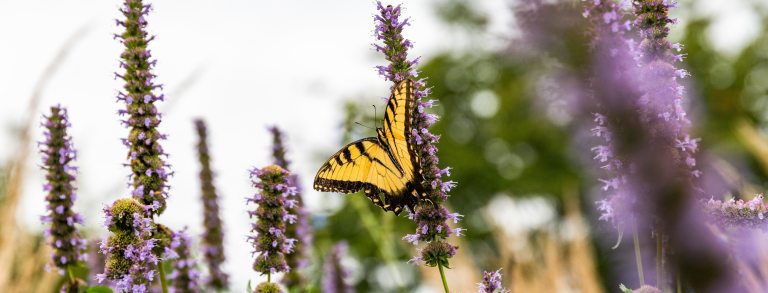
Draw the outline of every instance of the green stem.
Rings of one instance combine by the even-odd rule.
[[[160,283],[162,288],[162,292],[164,293],[168,293],[168,286],[164,267],[164,263],[161,261],[158,266],[158,270],[160,278]]]
[[[641,286],[645,285],[644,275],[643,271],[642,258],[640,247],[640,245],[637,228],[635,225],[635,229],[633,231],[633,238],[635,254],[637,268],[639,279]]]
[[[676,276],[676,281],[677,293],[682,293],[682,289],[679,273]]]
[[[267,277],[267,282],[270,283],[271,281],[271,273],[268,273],[267,275],[268,279]]]
[[[442,265],[438,264],[438,266],[442,281],[445,292],[446,293],[450,293],[448,285],[444,272]]]
[[[74,285],[75,283],[76,285],[76,280],[73,272],[71,264],[70,266],[69,264],[66,268],[67,273],[68,277],[69,283]]]

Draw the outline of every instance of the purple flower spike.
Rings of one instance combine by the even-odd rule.
[[[346,257],[348,248],[344,241],[333,246],[324,263],[323,268],[322,286],[323,292],[332,293],[350,293],[355,292],[354,288],[349,284],[347,280],[349,273],[347,269],[342,264],[342,259]]]
[[[461,229],[450,229],[447,223],[449,219],[456,223],[461,216],[457,214],[451,214],[441,204],[447,200],[449,191],[454,188],[457,183],[443,179],[449,175],[448,168],[439,168],[438,150],[436,146],[440,136],[430,133],[429,128],[439,117],[426,111],[434,105],[435,101],[427,99],[429,90],[424,79],[420,79],[416,68],[419,58],[409,59],[407,55],[409,49],[413,46],[411,41],[403,37],[402,32],[404,27],[410,25],[409,19],[401,19],[402,6],[384,6],[381,2],[377,2],[377,7],[379,14],[374,17],[375,25],[375,35],[380,44],[374,44],[375,49],[384,54],[390,65],[377,67],[381,75],[386,79],[396,84],[403,80],[409,79],[414,81],[417,109],[410,143],[415,146],[416,151],[421,159],[421,170],[423,170],[424,185],[429,201],[420,201],[410,217],[417,223],[417,233],[406,235],[403,239],[415,245],[418,241],[429,242],[435,241],[440,242]],[[440,251],[427,251],[426,255],[437,256],[445,259],[421,259],[428,265],[440,265],[448,267],[448,260],[453,254]],[[446,245],[428,245],[425,250],[448,246],[454,251],[456,246]]]
[[[290,269],[286,262],[286,254],[291,253],[292,245],[295,240],[285,236],[286,226],[285,218],[288,213],[285,207],[285,201],[296,196],[297,190],[288,179],[289,173],[277,165],[270,165],[260,169],[256,168],[251,171],[251,177],[253,185],[257,190],[256,194],[251,197],[247,198],[247,202],[256,204],[258,208],[248,213],[251,217],[256,216],[257,220],[252,226],[253,235],[249,236],[249,241],[254,245],[254,254],[258,254],[253,266],[254,270],[263,274],[270,274],[278,272],[288,272]]]
[[[76,169],[72,164],[76,157],[71,138],[66,132],[70,125],[66,108],[59,106],[52,106],[50,116],[45,117],[45,122],[43,123],[45,140],[39,143],[43,162],[42,167],[46,174],[46,182],[43,188],[47,193],[45,198],[47,202],[47,214],[41,217],[44,222],[50,225],[45,233],[53,250],[52,257],[53,266],[57,267],[62,274],[72,265],[85,260],[86,241],[82,239],[75,224],[83,224],[81,216],[72,209],[76,197],[74,184]],[[70,287],[77,286],[76,282],[70,283]]]
[[[306,286],[306,279],[298,272],[308,264],[308,256],[311,248],[312,236],[310,226],[310,215],[304,207],[304,203],[301,194],[298,177],[292,174],[287,179],[291,185],[297,188],[296,194],[290,199],[286,201],[286,208],[289,218],[294,220],[286,222],[286,237],[297,240],[293,242],[293,249],[291,253],[287,254],[286,259],[288,265],[291,269],[282,280],[288,288],[294,287],[303,288]],[[290,161],[286,157],[286,151],[283,143],[284,135],[280,129],[274,126],[268,129],[272,133],[273,139],[273,145],[272,152],[274,163],[286,170],[290,170],[289,165]]]
[[[215,290],[226,290],[228,287],[228,275],[221,268],[222,264],[225,260],[223,241],[223,225],[220,216],[218,197],[213,181],[214,174],[211,168],[210,155],[207,140],[207,128],[203,120],[197,118],[195,125],[199,140],[197,145],[199,161],[201,165],[200,176],[204,214],[203,224],[205,228],[202,237],[203,244],[202,246],[209,274],[206,280],[206,285]]]
[[[196,262],[191,253],[191,249],[192,241],[186,233],[186,229],[173,234],[170,249],[172,249],[178,257],[174,263],[174,271],[168,276],[172,283],[171,292],[182,293],[192,293],[201,292],[200,290],[198,281],[200,277],[200,273],[196,270]]]
[[[147,47],[150,40],[145,30],[146,24],[144,17],[150,10],[148,5],[144,5],[141,0],[125,0],[124,7],[120,10],[125,19],[117,23],[125,29],[119,38],[125,48],[121,56],[121,64],[125,71],[123,75],[115,74],[124,81],[124,91],[119,93],[117,99],[124,102],[125,108],[119,113],[126,113],[129,117],[124,121],[124,125],[129,129],[129,134],[125,142],[129,149],[129,165],[132,171],[131,178],[133,187],[135,191],[133,196],[143,204],[150,207],[149,214],[160,214],[165,210],[168,189],[167,180],[169,166],[165,161],[166,156],[159,142],[166,137],[157,130],[161,121],[161,117],[154,103],[159,100],[159,94],[153,93],[157,86],[153,80],[155,76],[152,72],[154,61]],[[143,186],[142,191],[138,192],[138,186]]]
[[[146,207],[133,198],[117,199],[111,206],[104,207],[105,219],[105,225],[112,233],[101,245],[101,252],[107,256],[104,273],[96,276],[100,283],[106,279],[111,280],[118,291],[133,292],[146,292],[155,278],[156,271],[159,260],[155,251],[158,247],[158,240],[152,238],[153,224],[146,214]]]
[[[493,272],[484,272],[482,282],[478,283],[478,293],[506,293],[511,292],[503,288],[502,283],[502,278],[500,272],[501,269]]]

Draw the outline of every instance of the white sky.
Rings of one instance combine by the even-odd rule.
[[[306,199],[313,209],[319,210],[321,203],[341,200],[339,196],[314,192],[309,187],[320,158],[329,155],[339,146],[342,100],[363,96],[375,101],[386,95],[388,86],[372,68],[384,60],[371,49],[375,2],[354,0],[312,1],[185,0],[181,1],[152,1],[155,9],[148,17],[148,32],[158,36],[150,45],[153,56],[159,60],[155,71],[168,99],[177,99],[160,128],[171,137],[163,144],[176,175],[169,180],[172,187],[168,208],[158,221],[175,229],[188,225],[192,234],[200,234],[201,216],[197,176],[198,166],[194,150],[196,138],[191,119],[202,116],[208,121],[213,165],[218,174],[216,181],[222,200],[228,259],[225,270],[233,275],[232,284],[234,292],[243,292],[248,279],[256,280],[251,267],[250,246],[244,241],[250,224],[244,206],[244,197],[252,194],[247,169],[269,163],[270,136],[264,127],[275,123],[287,132],[290,158],[303,179]],[[87,27],[86,35],[74,46],[57,73],[43,90],[40,113],[50,105],[60,103],[69,108],[75,146],[79,152],[79,197],[75,208],[85,215],[88,228],[103,233],[101,207],[127,194],[125,158],[126,150],[119,140],[128,131],[119,125],[115,96],[122,83],[113,79],[122,47],[111,35],[122,31],[114,23],[121,1],[88,0],[74,1],[31,0],[19,1],[0,1],[0,90],[0,161],[6,161],[17,148],[10,127],[20,125],[35,83],[64,42],[80,28]],[[440,24],[432,8],[435,1],[411,1],[403,13],[413,19],[405,35],[415,42],[412,57],[454,49],[465,40]],[[45,212],[41,184],[44,176],[38,168],[39,155],[31,156],[18,217],[22,225],[33,230],[41,230],[38,217]],[[509,14],[504,0],[484,0],[481,5],[493,12],[494,35],[502,35],[509,23]],[[200,75],[180,96],[172,96],[182,82],[196,70]],[[483,47],[503,44],[500,40],[489,40]],[[34,129],[35,140],[39,141],[43,131]]]
[[[175,103],[161,125],[161,131],[171,136],[164,144],[175,173],[170,182],[172,188],[168,208],[159,221],[176,230],[187,225],[194,236],[200,233],[201,217],[197,176],[198,166],[194,150],[196,138],[191,121],[195,117],[203,117],[208,121],[213,165],[218,174],[216,181],[222,200],[228,259],[225,270],[232,274],[233,292],[243,292],[248,279],[257,281],[251,269],[250,247],[245,241],[250,222],[244,208],[244,198],[252,192],[246,170],[269,163],[270,136],[264,127],[275,123],[287,131],[289,154],[295,170],[302,176],[306,202],[317,212],[341,197],[312,191],[309,185],[321,159],[339,148],[342,101],[350,98],[365,97],[375,101],[387,94],[388,85],[372,69],[384,60],[371,49],[375,2],[355,0],[302,1],[290,0],[178,0],[174,1],[153,1],[154,10],[148,18],[149,32],[158,38],[149,45],[154,57],[159,60],[155,71],[158,81],[167,85],[164,94]],[[72,1],[34,0],[16,1],[0,0],[0,106],[0,161],[6,161],[17,148],[10,128],[20,124],[34,85],[47,65],[67,38],[80,28],[87,27],[87,33],[74,47],[55,76],[43,90],[40,114],[50,104],[61,103],[69,108],[75,146],[79,152],[79,199],[75,208],[83,213],[91,230],[102,231],[101,206],[127,194],[125,183],[128,170],[124,166],[126,150],[118,140],[128,133],[118,122],[115,96],[122,83],[113,79],[113,72],[117,71],[121,44],[111,37],[121,29],[113,24],[122,1],[86,0]],[[504,43],[500,36],[508,35],[511,18],[506,0],[483,0],[477,2],[491,17],[491,33],[479,39],[481,43],[467,44],[467,38],[442,25],[433,12],[435,1],[408,1],[404,15],[412,18],[412,25],[406,29],[406,36],[416,43],[411,56],[428,56],[441,51],[460,51],[469,47],[491,49]],[[739,49],[739,45],[755,36],[755,19],[744,16],[748,7],[735,5],[720,14],[720,21],[709,34],[727,36],[717,48],[726,51]],[[41,230],[38,216],[44,213],[41,171],[33,167],[28,170],[21,208],[17,217],[26,228]],[[716,0],[701,1],[701,13],[718,13]],[[193,84],[177,97],[179,86],[193,72],[199,73]],[[29,163],[37,167],[39,157],[33,154]],[[38,141],[42,132],[37,128],[33,134]]]

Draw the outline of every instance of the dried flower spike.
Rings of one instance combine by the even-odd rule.
[[[260,169],[256,168],[251,171],[252,184],[258,191],[251,197],[247,198],[248,202],[258,205],[256,209],[248,213],[251,218],[256,217],[257,221],[251,225],[253,234],[249,238],[254,247],[254,253],[258,255],[253,266],[254,270],[270,276],[278,272],[286,272],[290,270],[285,259],[285,255],[291,252],[296,240],[286,237],[286,224],[295,222],[295,215],[289,214],[286,210],[286,204],[297,192],[296,188],[287,180],[288,172],[276,165],[270,165]]]
[[[125,108],[118,111],[121,116],[129,116],[121,122],[129,129],[129,136],[122,142],[129,148],[128,157],[132,172],[131,176],[133,192],[133,197],[148,207],[151,214],[161,214],[166,208],[167,191],[168,187],[166,184],[169,166],[164,159],[166,155],[160,143],[166,136],[160,133],[157,128],[161,121],[161,116],[154,103],[163,100],[163,94],[155,95],[155,90],[162,87],[153,81],[155,77],[151,70],[156,61],[151,60],[151,53],[146,47],[153,38],[147,36],[145,29],[147,24],[145,17],[151,9],[151,5],[144,5],[141,0],[126,0],[124,6],[121,10],[125,20],[117,20],[117,24],[125,28],[124,33],[115,36],[122,42],[125,47],[120,65],[125,71],[122,75],[115,73],[116,77],[125,80],[124,90],[118,94],[117,100],[125,102]]]
[[[210,288],[216,290],[226,290],[228,287],[228,275],[223,271],[221,267],[225,260],[223,241],[223,225],[220,216],[220,210],[218,200],[218,196],[213,181],[214,174],[211,168],[211,162],[207,138],[207,128],[205,123],[201,118],[194,121],[198,137],[198,143],[197,147],[199,160],[201,167],[199,176],[200,178],[204,215],[203,224],[205,228],[202,237],[203,244],[202,247],[209,274],[206,280],[206,285]]]
[[[46,172],[46,182],[43,188],[46,193],[47,213],[41,218],[44,223],[50,224],[45,234],[48,239],[53,250],[52,257],[53,266],[57,267],[61,274],[68,272],[69,277],[63,292],[77,292],[80,282],[74,278],[71,272],[71,267],[85,260],[85,253],[86,241],[80,237],[76,224],[83,225],[83,218],[72,209],[76,196],[76,189],[74,185],[76,169],[72,164],[76,157],[72,142],[67,130],[70,126],[66,108],[59,106],[52,106],[50,116],[46,116],[43,124],[45,140],[39,143],[43,163],[42,167]]]

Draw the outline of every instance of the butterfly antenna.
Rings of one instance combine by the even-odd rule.
[[[377,124],[376,126],[377,116],[377,112],[376,105],[372,105],[372,106],[374,109],[374,127],[378,129]]]
[[[364,127],[368,129],[372,129],[372,128],[366,125],[364,125],[358,122],[353,122],[356,124],[360,126]]]

